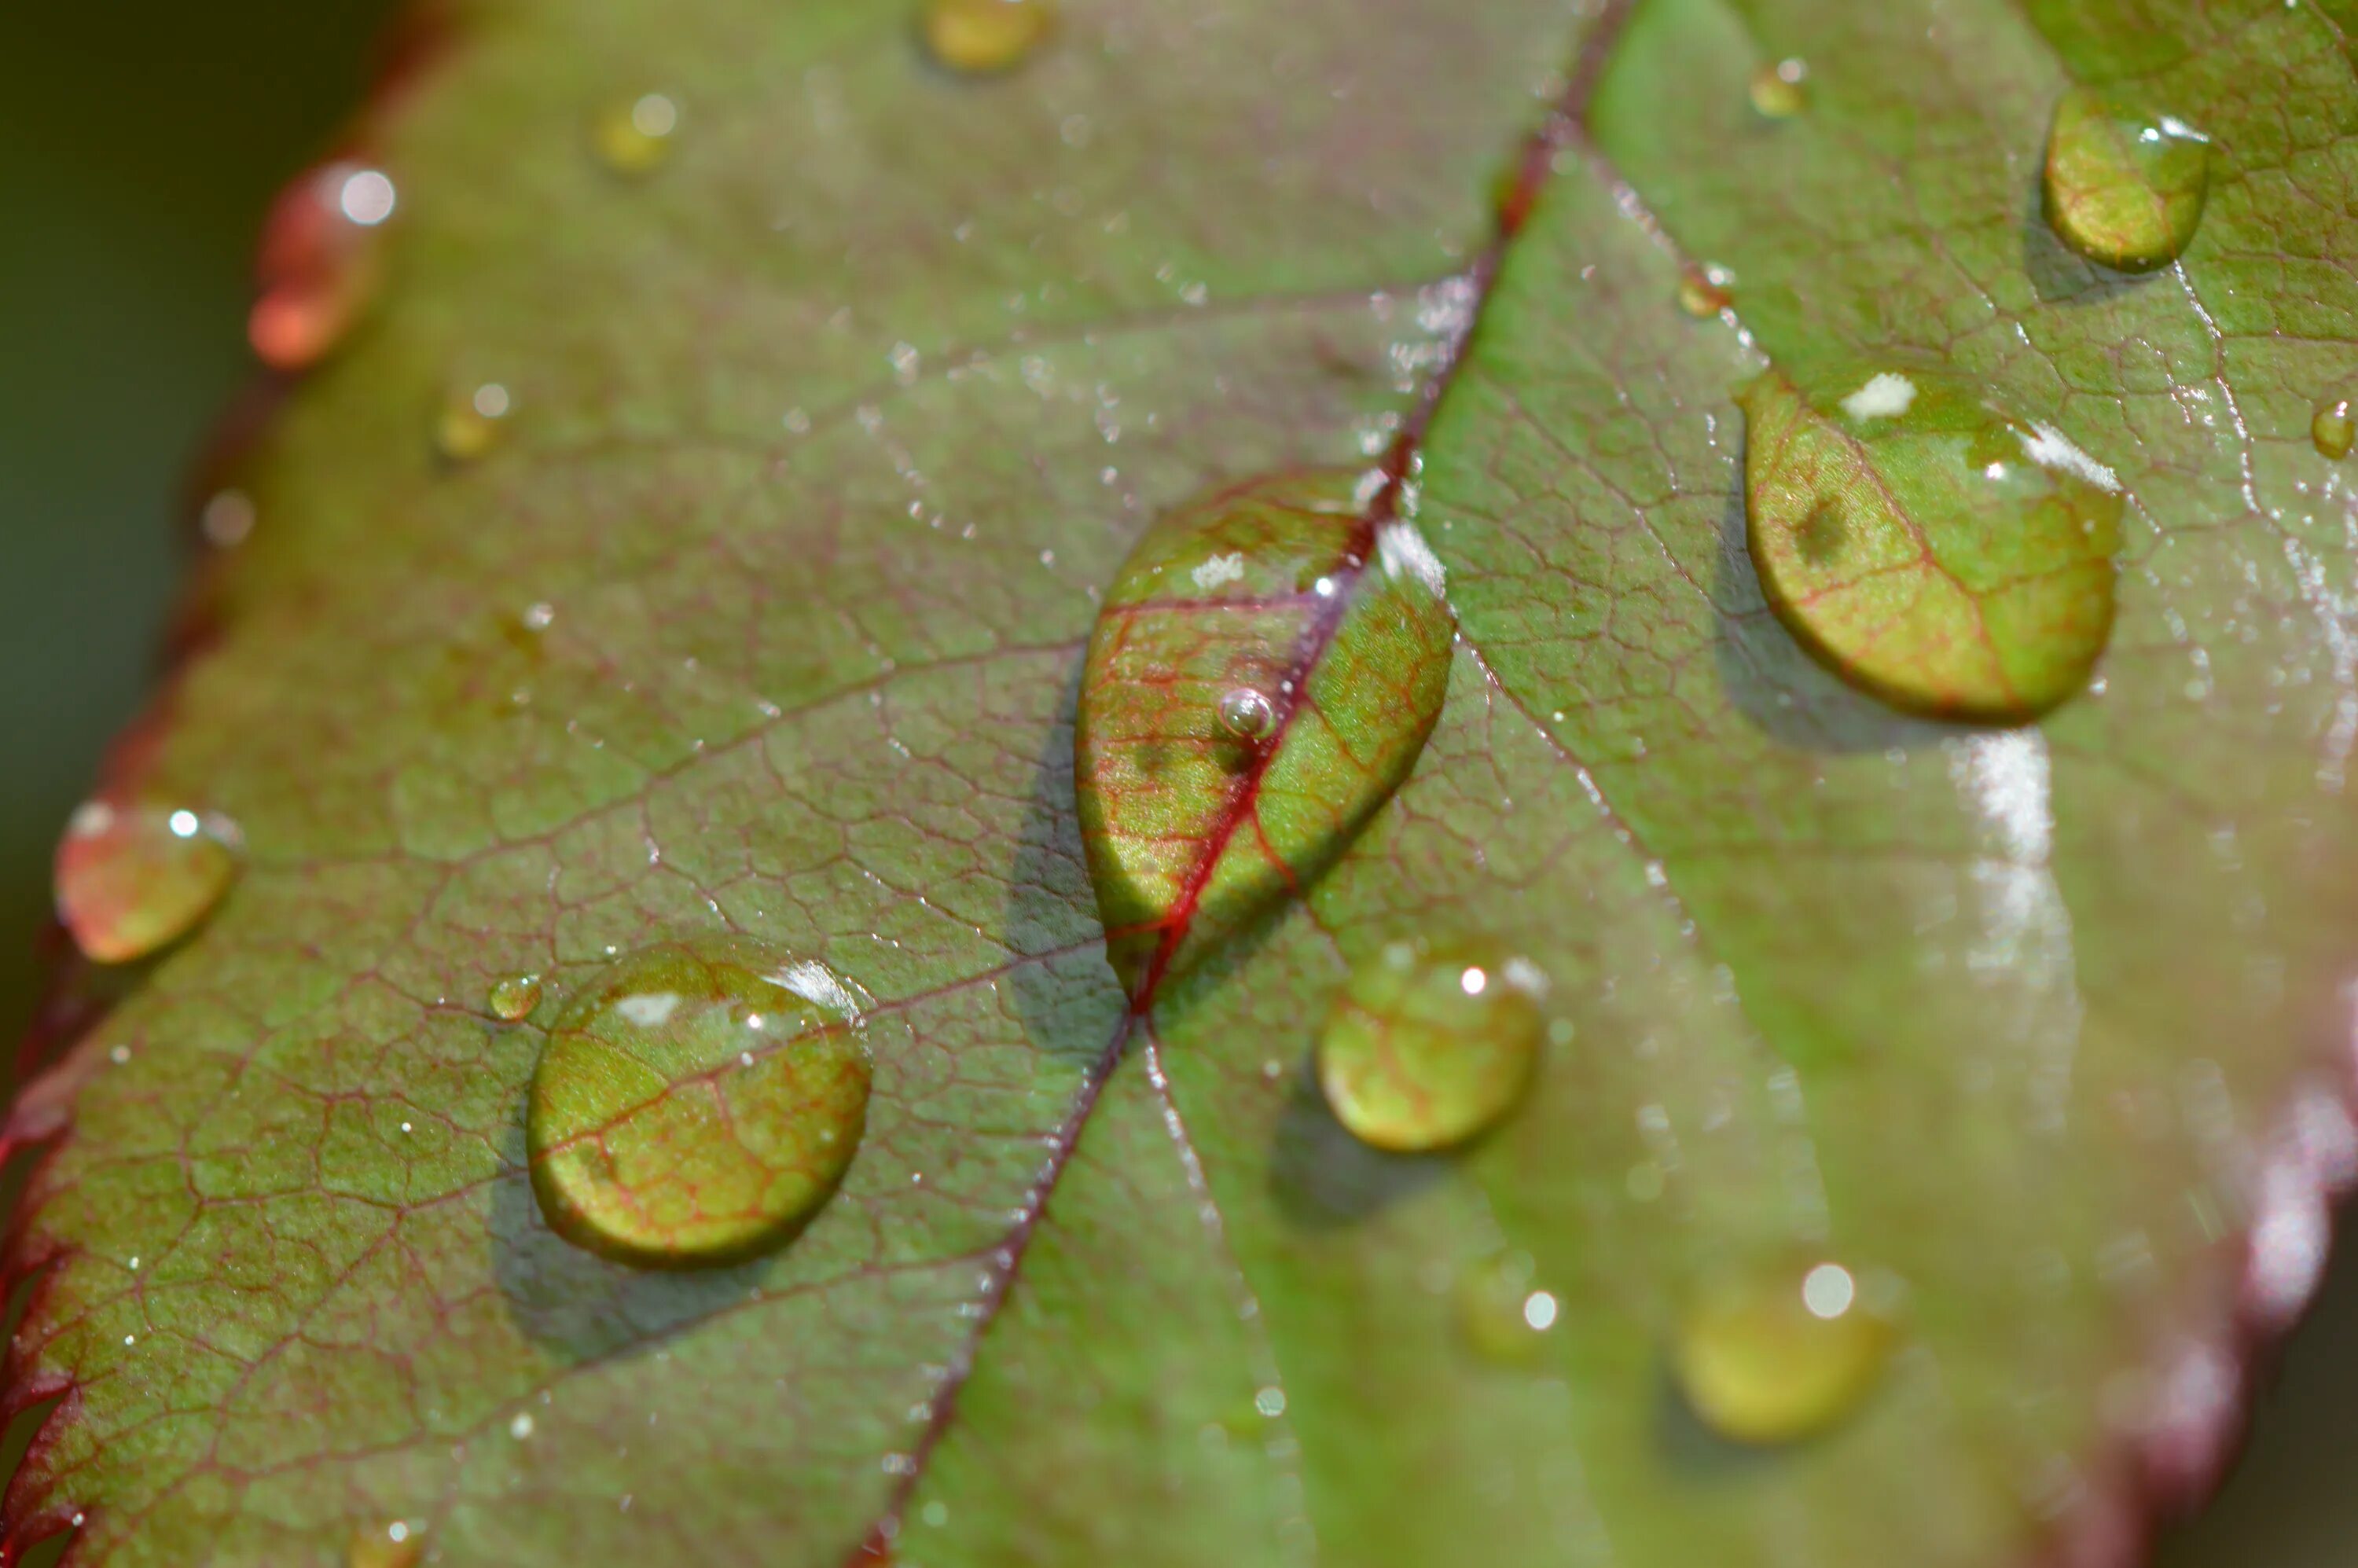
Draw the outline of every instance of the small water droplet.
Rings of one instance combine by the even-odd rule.
[[[2052,229],[2071,248],[2091,260],[2122,271],[2147,272],[2167,265],[2182,254],[2197,231],[2207,198],[2210,157],[2209,139],[2176,117],[2096,89],[2082,87],[2067,92],[2058,103],[2050,130],[2043,184],[2046,212]]]
[[[489,453],[498,443],[512,406],[512,396],[503,384],[486,383],[467,391],[455,394],[447,401],[435,424],[435,447],[444,460],[454,464],[471,462]]]
[[[1543,987],[1528,963],[1473,948],[1397,943],[1354,968],[1335,1002],[1316,1047],[1316,1073],[1328,1103],[1345,1128],[1368,1145],[1395,1152],[1422,1152],[1455,1145],[1486,1130],[1509,1111],[1525,1090],[1540,1052],[1545,1024],[1538,1000]]]
[[[663,92],[646,92],[625,102],[611,104],[594,118],[591,129],[592,148],[600,162],[616,174],[634,176],[649,173],[668,158],[676,139],[681,116],[676,101]]]
[[[1755,70],[1748,83],[1749,98],[1756,111],[1764,117],[1778,120],[1792,118],[1803,113],[1808,105],[1807,66],[1800,58],[1790,58],[1775,62],[1764,62]]]
[[[353,1531],[346,1552],[347,1568],[412,1568],[423,1562],[427,1546],[426,1530],[402,1520],[363,1525]]]
[[[243,491],[225,488],[209,499],[200,514],[200,525],[205,540],[217,548],[227,549],[241,544],[252,532],[256,517],[254,503]]]
[[[2311,420],[2310,434],[2315,450],[2330,460],[2338,460],[2347,456],[2358,442],[2358,416],[2353,416],[2353,399],[2347,395],[2335,395],[2320,404]]]
[[[923,23],[925,44],[936,59],[951,70],[967,74],[992,73],[1011,69],[1029,57],[1045,38],[1055,21],[1054,0],[926,0]]]
[[[315,363],[341,341],[375,294],[380,272],[378,234],[397,209],[396,189],[383,170],[338,162],[314,170],[289,184],[267,217],[256,265],[259,294],[248,319],[248,341],[258,357],[276,370],[299,370]]]
[[[1678,302],[1684,312],[1697,319],[1710,318],[1729,308],[1733,302],[1729,287],[1733,281],[1733,275],[1714,263],[1698,266],[1689,266],[1682,270],[1677,290]]]
[[[1865,1299],[1855,1272],[1840,1262],[1816,1258],[1782,1260],[1721,1277],[1697,1294],[1680,1327],[1673,1357],[1676,1377],[1692,1410],[1712,1430],[1731,1441],[1757,1444],[1788,1444],[1822,1433],[1851,1414],[1874,1389],[1897,1336],[1891,1320]]]
[[[1508,1249],[1480,1260],[1466,1270],[1457,1281],[1455,1295],[1457,1323],[1467,1346],[1483,1359],[1505,1366],[1527,1365],[1537,1358],[1560,1314],[1557,1297],[1534,1286],[1534,1264],[1528,1255]]]
[[[506,1022],[519,1022],[528,1016],[539,1004],[543,992],[541,979],[535,974],[521,974],[502,979],[492,987],[489,995],[489,1009],[494,1018]]]
[[[734,1262],[784,1243],[826,1201],[853,1158],[864,1130],[871,1074],[858,992],[832,971],[738,935],[655,944],[620,957],[573,998],[556,1019],[532,1083],[527,1139],[535,1194],[552,1229],[587,1249],[641,1267],[684,1268]]]
[[[1979,387],[1936,368],[1844,369],[1801,387],[1773,369],[1737,393],[1747,418],[1746,474],[1748,547],[1767,599],[1796,639],[1842,676],[1909,711],[1986,722],[2021,722],[2081,691],[2110,635],[2124,501],[2116,476],[2050,427],[2014,416]]]
[[[1218,723],[1225,732],[1238,740],[1253,743],[1265,739],[1273,731],[1276,722],[1275,709],[1269,697],[1254,687],[1238,687],[1227,692],[1220,700],[1217,711]]]
[[[121,963],[144,957],[177,940],[198,925],[220,901],[238,874],[239,835],[226,819],[184,807],[93,800],[76,809],[59,845],[54,862],[55,900],[59,914],[84,954],[99,963]]]

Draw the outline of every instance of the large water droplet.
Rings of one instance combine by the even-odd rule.
[[[2057,105],[2050,133],[2044,177],[2045,206],[2051,227],[2069,246],[2090,259],[2122,271],[2145,272],[2168,265],[2184,251],[2199,226],[2208,191],[2210,152],[2207,137],[2176,118],[2096,89],[2082,87],[2067,92]]]
[[[1406,775],[1439,713],[1446,687],[1452,626],[1442,595],[1443,568],[1411,524],[1368,516],[1358,473],[1330,471],[1271,476],[1223,490],[1162,517],[1146,532],[1106,594],[1085,667],[1075,744],[1081,827],[1114,964],[1134,990],[1158,964],[1166,968],[1225,935],[1316,875]]]
[[[425,1528],[400,1520],[363,1525],[353,1531],[347,1548],[346,1568],[415,1568],[424,1561],[427,1541]]]
[[[1844,677],[1899,708],[1938,716],[1992,722],[2022,721],[2082,690],[2111,633],[2123,501],[2117,478],[2050,427],[2014,416],[1974,385],[1934,370],[1884,368],[1837,373],[1804,390],[1773,370],[1738,393],[1747,418],[1747,507],[1751,557],[1768,600],[1795,637]]]
[[[592,147],[600,162],[615,173],[633,176],[649,173],[668,158],[676,140],[681,116],[676,101],[665,93],[651,92],[609,106],[594,119],[591,128]]]
[[[239,836],[226,818],[184,807],[91,801],[76,810],[56,851],[54,872],[56,908],[83,953],[98,962],[119,963],[145,957],[190,931],[220,901],[237,875]]]
[[[1483,1359],[1505,1366],[1526,1365],[1537,1359],[1561,1314],[1561,1303],[1553,1292],[1537,1287],[1533,1260],[1526,1254],[1508,1249],[1477,1260],[1461,1275],[1455,1292],[1459,1327],[1469,1347]]]
[[[1044,40],[1055,19],[1053,0],[925,0],[923,32],[929,50],[941,64],[963,73],[990,73],[1011,69],[1027,58]]]
[[[554,1022],[531,1087],[528,1144],[534,1189],[550,1227],[575,1244],[627,1263],[657,1268],[699,1267],[739,1260],[784,1242],[827,1200],[862,1139],[871,1077],[859,992],[818,963],[794,959],[749,937],[719,936],[657,944],[622,957],[569,1000]]]
[[[1803,114],[1808,104],[1807,70],[1805,62],[1796,57],[1775,62],[1764,62],[1754,70],[1748,84],[1749,98],[1756,111],[1766,118],[1782,120]]]
[[[471,462],[490,453],[501,439],[513,403],[505,385],[489,382],[451,395],[437,417],[434,434],[436,449],[445,460],[455,464]]]
[[[1896,1336],[1890,1319],[1864,1298],[1858,1277],[1839,1262],[1816,1259],[1779,1262],[1725,1276],[1699,1293],[1681,1325],[1673,1356],[1676,1377],[1692,1410],[1714,1431],[1734,1442],[1762,1444],[1793,1442],[1820,1433],[1851,1414],[1875,1388]]]
[[[514,1022],[525,1019],[539,1005],[543,993],[543,986],[539,976],[532,974],[521,974],[502,979],[491,988],[488,1001],[492,1015],[503,1022]]]
[[[379,234],[398,206],[394,184],[382,171],[350,163],[334,163],[312,171],[291,183],[276,200],[265,222],[256,266],[259,295],[248,319],[248,340],[258,357],[277,370],[297,370],[312,365],[340,343],[374,296],[379,281]]]
[[[2353,401],[2349,395],[2337,395],[2321,402],[2315,411],[2310,427],[2312,444],[2320,455],[2334,460],[2345,458],[2358,443],[2358,413],[2353,413]]]
[[[1545,1027],[1539,1001],[1544,984],[1529,962],[1475,947],[1426,948],[1416,943],[1396,942],[1355,968],[1336,998],[1317,1044],[1317,1078],[1337,1119],[1361,1141],[1392,1152],[1422,1152],[1456,1145],[1487,1128],[1512,1108],[1529,1083]]]

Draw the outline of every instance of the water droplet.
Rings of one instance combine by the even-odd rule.
[[[1081,825],[1113,964],[1132,987],[1221,940],[1273,902],[1307,884],[1390,794],[1423,746],[1445,695],[1452,633],[1441,566],[1411,523],[1368,516],[1355,470],[1273,475],[1222,490],[1163,516],[1145,533],[1104,597],[1084,672],[1076,750]],[[1267,705],[1266,719],[1237,697],[1242,692]]]
[[[591,130],[592,146],[600,162],[614,173],[634,176],[652,172],[670,156],[679,126],[680,114],[676,102],[665,93],[650,92],[609,106],[594,119]]]
[[[924,36],[929,50],[941,64],[960,73],[976,74],[1003,71],[1019,64],[1039,47],[1055,21],[1053,0],[926,0],[924,15]]]
[[[1885,368],[1838,372],[1803,389],[1772,370],[1738,392],[1747,418],[1746,481],[1749,549],[1766,597],[1792,634],[1839,675],[1885,700],[1910,711],[1977,721],[2017,722],[2036,716],[2082,690],[2111,633],[2123,501],[2117,478],[2050,427],[2013,416],[1975,385],[1937,370]]]
[[[1450,946],[1434,949],[1406,942],[1393,944],[1355,968],[1336,998],[1318,1043],[1315,1072],[1327,1101],[1345,1128],[1370,1146],[1399,1152],[1428,1151],[1457,1144],[1489,1127],[1510,1109],[1525,1089],[1539,1054],[1544,1025],[1539,1001],[1544,985],[1530,964],[1477,948]]]
[[[444,406],[435,425],[435,447],[444,460],[453,463],[470,462],[485,455],[498,444],[513,403],[505,385],[488,382],[464,393],[454,394]]]
[[[2208,191],[2210,152],[2208,138],[2176,118],[2098,90],[2082,87],[2066,92],[2057,105],[2049,136],[2044,178],[2046,215],[2056,233],[2077,253],[2104,265],[2128,272],[2152,271],[2176,259],[2190,242],[2200,223]]]
[[[1812,1259],[1779,1262],[1723,1277],[1698,1295],[1681,1324],[1674,1353],[1674,1371],[1691,1408],[1712,1430],[1735,1442],[1759,1444],[1790,1443],[1820,1433],[1852,1413],[1876,1386],[1892,1347],[1896,1330],[1888,1318],[1864,1299],[1853,1271],[1835,1261]]]
[[[2315,449],[2329,460],[2338,460],[2347,456],[2358,442],[2358,416],[2353,416],[2353,399],[2346,395],[2337,395],[2321,402],[2311,419],[2310,435]]]
[[[1219,701],[1217,718],[1222,730],[1238,740],[1256,742],[1268,737],[1275,729],[1276,718],[1274,707],[1265,694],[1252,687],[1238,687],[1225,694]]]
[[[1805,62],[1799,58],[1789,58],[1779,61],[1761,64],[1753,71],[1748,87],[1750,100],[1756,111],[1764,117],[1778,120],[1791,118],[1804,112],[1808,104],[1807,69]]]
[[[1678,302],[1684,312],[1697,319],[1710,318],[1729,308],[1733,302],[1729,286],[1733,281],[1733,275],[1714,263],[1698,266],[1689,266],[1682,270],[1677,290]]]
[[[489,1009],[494,1018],[506,1022],[518,1022],[527,1017],[539,1004],[543,992],[542,982],[536,974],[521,974],[502,979],[492,987],[489,995]]]
[[[1501,1365],[1528,1365],[1538,1357],[1559,1316],[1559,1300],[1551,1292],[1535,1287],[1533,1260],[1526,1254],[1510,1250],[1495,1253],[1472,1264],[1460,1277],[1455,1293],[1457,1322],[1467,1345],[1482,1358]]]
[[[312,171],[292,182],[278,199],[266,221],[257,260],[258,297],[248,319],[248,340],[258,357],[276,370],[300,370],[316,362],[341,342],[375,294],[380,275],[378,233],[398,206],[394,184],[381,170],[338,162]]]
[[[120,963],[145,957],[178,939],[200,922],[219,902],[237,876],[239,835],[226,819],[186,808],[93,800],[76,809],[57,849],[54,870],[56,908],[83,953],[99,963]]]
[[[226,488],[211,496],[205,504],[200,517],[200,529],[207,542],[218,548],[228,549],[241,544],[251,533],[257,517],[254,503],[243,491]]]
[[[605,1256],[643,1267],[684,1268],[737,1261],[784,1243],[824,1204],[854,1156],[864,1130],[871,1076],[859,992],[819,964],[794,959],[748,937],[717,936],[654,945],[621,957],[578,993],[557,1017],[533,1080],[527,1132],[533,1183],[544,1217],[567,1239]]]
[[[347,1568],[414,1568],[424,1561],[427,1539],[424,1528],[400,1520],[362,1526],[352,1534],[347,1552]]]

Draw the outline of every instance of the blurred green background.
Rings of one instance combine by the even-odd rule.
[[[150,690],[161,628],[185,561],[179,487],[210,425],[254,373],[242,339],[252,240],[275,188],[315,154],[362,90],[368,52],[388,0],[218,0],[207,6],[123,0],[109,5],[12,6],[0,66],[0,734],[11,737],[0,759],[0,1031],[12,1039],[33,1013],[48,909],[48,856],[101,752]],[[2213,1510],[2164,1543],[2166,1568],[2347,1568],[2358,1555],[2358,1263],[2345,1252],[2316,1311],[2271,1379],[2252,1451]]]

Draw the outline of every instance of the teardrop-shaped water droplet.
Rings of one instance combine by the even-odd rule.
[[[1678,300],[1682,309],[1690,316],[1699,319],[1710,318],[1729,308],[1733,301],[1729,287],[1734,281],[1732,273],[1715,264],[1705,264],[1698,266],[1692,265],[1682,270],[1677,290]]]
[[[532,1082],[527,1138],[533,1185],[544,1216],[557,1233],[585,1249],[639,1267],[687,1268],[737,1261],[785,1242],[827,1201],[862,1140],[871,1078],[860,992],[824,967],[741,936],[717,936],[654,945],[620,957],[573,997],[556,1019]]]
[[[1337,996],[1316,1046],[1316,1075],[1330,1108],[1345,1128],[1370,1146],[1396,1152],[1428,1152],[1463,1142],[1495,1123],[1519,1100],[1530,1080],[1543,1039],[1542,980],[1529,962],[1475,946],[1433,948],[1402,940],[1356,966]]]
[[[56,851],[54,872],[57,911],[84,954],[101,963],[121,963],[144,957],[178,939],[201,921],[220,901],[238,874],[239,835],[227,819],[190,808],[93,800],[77,808]]]
[[[539,1005],[543,993],[542,981],[536,974],[521,974],[502,979],[491,988],[488,1000],[489,1009],[494,1018],[504,1022],[518,1022],[527,1017]]]
[[[1891,1319],[1865,1297],[1858,1276],[1838,1261],[1782,1260],[1723,1277],[1701,1292],[1681,1323],[1673,1357],[1675,1375],[1690,1407],[1710,1429],[1730,1441],[1758,1444],[1785,1444],[1818,1434],[1852,1414],[1872,1391],[1883,1371],[1896,1336]]]
[[[1477,1260],[1461,1275],[1455,1292],[1457,1321],[1467,1346],[1483,1359],[1503,1366],[1528,1365],[1538,1358],[1560,1315],[1561,1303],[1553,1292],[1538,1288],[1533,1260],[1526,1254],[1508,1249]]]
[[[501,440],[512,406],[512,397],[503,384],[487,383],[451,395],[437,417],[434,433],[435,448],[444,460],[454,464],[469,463],[488,454]]]
[[[401,1519],[363,1525],[353,1531],[347,1549],[346,1568],[415,1568],[424,1561],[427,1541],[425,1528]]]
[[[2334,460],[2345,458],[2358,443],[2358,411],[2353,411],[2353,400],[2348,395],[2336,395],[2321,402],[2315,411],[2310,427],[2311,443],[2320,455]]]
[[[2043,184],[2047,216],[2057,235],[2080,254],[2117,270],[2144,273],[2165,265],[2180,255],[2196,234],[2207,197],[2211,150],[2207,138],[2178,118],[2097,89],[2082,87],[2066,92],[2057,105],[2050,132]]]
[[[1452,636],[1440,564],[1410,523],[1368,516],[1357,473],[1339,470],[1274,476],[1223,490],[1161,518],[1142,537],[1106,595],[1085,666],[1076,737],[1076,779],[1083,837],[1114,964],[1132,989],[1226,935],[1320,871],[1407,773],[1438,716],[1446,687]],[[1271,710],[1248,752],[1222,713],[1239,690],[1259,695]]]
[[[301,176],[281,194],[266,221],[256,267],[259,294],[248,320],[248,340],[258,357],[276,370],[299,370],[316,362],[340,343],[376,294],[380,274],[380,234],[398,206],[395,185],[383,171],[350,163],[334,163]]]
[[[1764,117],[1778,120],[1792,118],[1806,111],[1808,103],[1807,69],[1804,61],[1795,57],[1774,62],[1764,62],[1754,70],[1748,84],[1749,98],[1756,111]]]
[[[924,32],[927,47],[936,60],[953,70],[969,74],[1002,71],[1021,63],[1042,44],[1055,19],[1053,0],[925,0]]]
[[[1265,694],[1252,687],[1238,687],[1223,695],[1218,707],[1218,720],[1223,730],[1237,739],[1256,743],[1268,737],[1276,728],[1275,707]]]
[[[669,157],[677,138],[681,116],[676,101],[663,92],[647,92],[627,101],[611,105],[598,114],[591,125],[591,146],[600,162],[616,174],[637,176],[651,172]]]
[[[1979,721],[2017,722],[2035,716],[2082,690],[2111,633],[2123,501],[2117,478],[2050,426],[2015,416],[1975,385],[1932,369],[1878,368],[1842,370],[1803,389],[1772,370],[1737,394],[1747,417],[1747,508],[1750,553],[1767,599],[1794,636],[1838,674],[1884,700],[1914,712]]]

